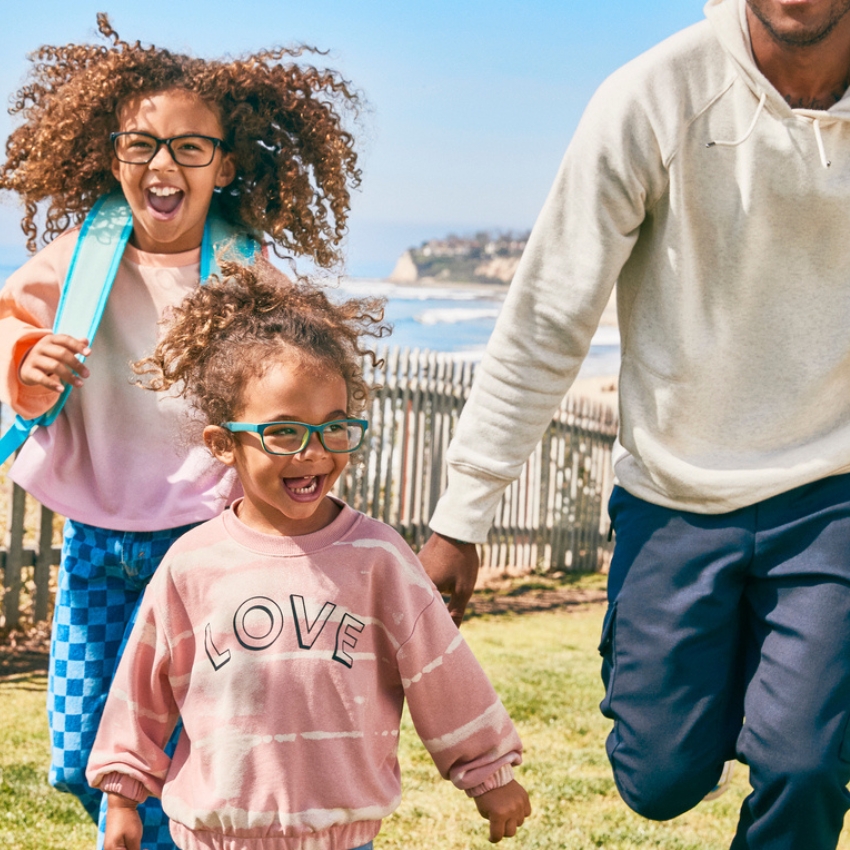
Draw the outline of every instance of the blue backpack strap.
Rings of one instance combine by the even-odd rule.
[[[200,280],[203,285],[212,275],[221,276],[219,260],[227,260],[244,264],[253,264],[260,251],[260,243],[247,233],[236,229],[224,219],[213,204],[206,220],[201,247],[200,270]]]
[[[27,420],[18,415],[13,422],[12,426],[5,432],[0,440],[0,463],[5,462],[17,449],[21,447],[36,426],[35,420]]]
[[[64,283],[54,322],[53,332],[67,334],[77,338],[88,338],[90,345],[96,333],[127,242],[132,232],[132,217],[129,206],[120,191],[100,197],[84,220]],[[68,384],[51,409],[41,416],[29,420],[18,415],[11,428],[0,439],[0,464],[21,446],[36,427],[51,424],[62,411],[72,387]],[[102,281],[100,288],[91,282]]]
[[[90,346],[97,332],[126,246],[132,233],[132,215],[128,204],[119,191],[99,198],[84,221],[66,277],[54,322],[53,333],[88,339]],[[72,388],[69,384],[49,412],[35,420],[37,425],[50,425],[61,411]],[[102,281],[100,289],[91,281]],[[78,359],[82,362],[86,359],[80,355]]]
[[[132,232],[132,213],[121,192],[114,192],[99,198],[84,221],[65,280],[52,332],[88,339],[92,345],[127,243]],[[206,222],[202,241],[200,279],[203,284],[213,274],[220,275],[218,258],[253,264],[259,252],[259,244],[252,237],[229,224],[212,208]],[[52,408],[42,416],[28,420],[18,415],[12,426],[0,439],[0,464],[18,449],[36,427],[49,425],[55,420],[64,406],[72,387],[68,385]],[[90,282],[102,281],[100,289]]]

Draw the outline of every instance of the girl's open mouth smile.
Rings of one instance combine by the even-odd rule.
[[[157,219],[166,220],[174,215],[182,203],[185,193],[176,187],[164,186],[154,186],[145,190],[145,196],[148,208]]]
[[[323,486],[326,475],[308,475],[297,477],[285,478],[281,479],[288,496],[295,501],[304,502],[311,502],[323,495]]]

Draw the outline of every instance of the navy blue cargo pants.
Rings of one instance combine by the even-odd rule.
[[[606,693],[600,710],[615,722],[606,745],[618,788],[625,802],[639,814],[658,820],[672,818],[695,806],[717,781],[725,760],[736,758],[749,767],[752,792],[744,801],[732,850],[832,850],[836,845],[850,801],[850,733],[850,475],[840,475],[802,486],[749,507],[718,515],[688,513],[652,505],[616,486],[608,508],[617,538],[608,583],[609,604],[600,647]]]

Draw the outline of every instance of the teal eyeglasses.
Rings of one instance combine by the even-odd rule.
[[[313,433],[317,434],[323,447],[330,453],[349,453],[357,450],[362,443],[368,424],[366,420],[350,418],[344,418],[315,425],[294,421],[280,421],[256,424],[236,422],[222,423],[221,427],[231,432],[249,432],[259,434],[264,451],[273,455],[294,455],[304,450]]]

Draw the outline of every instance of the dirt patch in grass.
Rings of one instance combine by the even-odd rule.
[[[467,609],[466,618],[479,616],[546,611],[558,609],[579,610],[589,605],[598,605],[606,602],[606,594],[604,590],[566,587],[554,589],[550,588],[539,588],[517,589],[507,593],[496,592],[491,594],[477,590]]]
[[[606,576],[600,573],[589,574],[557,573],[550,575],[488,578],[480,582],[467,608],[465,619],[489,615],[499,615],[536,612],[560,609],[567,611],[579,611],[590,605],[599,605],[606,602]]]
[[[48,661],[50,637],[50,623],[41,623],[29,629],[0,632],[0,681],[35,674],[46,674],[48,669]]]

